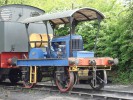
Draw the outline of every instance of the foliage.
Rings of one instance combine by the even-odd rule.
[[[78,25],[77,29],[77,33],[81,35],[82,35],[84,44],[84,49],[86,50],[93,51],[94,49],[95,40],[97,31],[97,25],[95,24],[95,20],[94,22],[86,22],[82,23],[79,25]]]
[[[63,36],[68,35],[70,31],[69,24],[65,24],[67,25],[61,25],[56,27],[55,32],[57,35],[58,36]]]
[[[113,79],[113,83],[122,84],[126,84],[124,85],[128,84],[132,85],[133,83],[133,71],[118,71],[114,73]]]
[[[132,21],[133,14],[132,9],[133,11],[133,5],[131,4],[129,8],[128,8],[126,12],[127,12],[125,17],[120,19],[119,23],[117,25],[119,29],[120,30],[115,31],[121,33],[120,35],[119,33],[118,43],[119,41],[119,54],[120,64],[122,67],[118,69],[124,70],[124,71],[133,69],[133,55],[132,57],[133,49],[133,27],[132,29],[133,23],[133,19]],[[119,26],[120,25],[122,26]]]

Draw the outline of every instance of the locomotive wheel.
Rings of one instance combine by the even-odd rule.
[[[33,83],[30,83],[30,77],[29,72],[29,68],[27,68],[27,72],[25,73],[25,77],[23,79],[23,84],[25,88],[31,88],[35,86],[37,84]]]
[[[62,92],[66,92],[72,89],[75,82],[74,81],[74,73],[73,72],[69,72],[68,68],[66,68],[65,71],[64,75],[65,79],[64,80],[62,79],[61,78],[62,75],[61,75],[58,77],[56,77],[56,84],[60,91]]]
[[[19,69],[11,69],[9,73],[9,77],[8,75],[10,82],[14,84],[21,80],[22,74],[21,70]]]
[[[31,88],[35,86],[35,83],[31,83],[28,81],[23,81],[23,84],[25,88]]]
[[[94,81],[93,78],[91,78],[90,82],[90,86],[95,90],[99,90],[103,88],[105,84],[104,79],[105,81],[106,73],[103,72],[105,71],[96,71],[96,78],[95,82],[96,81],[94,85]]]

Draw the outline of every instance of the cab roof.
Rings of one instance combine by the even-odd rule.
[[[77,22],[88,21],[89,21],[97,19],[103,19],[105,18],[103,14],[97,10],[92,8],[79,8],[81,9],[76,9],[64,11],[63,12],[51,13],[46,14],[35,17],[31,17],[26,19],[21,22],[24,23],[31,23],[45,21],[50,21],[52,24],[57,25],[62,24],[66,24],[70,22],[69,19],[71,17],[73,17],[75,21],[76,20]]]

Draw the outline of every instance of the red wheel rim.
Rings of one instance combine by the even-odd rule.
[[[35,83],[31,83],[23,81],[23,84],[25,88],[31,88],[35,86]]]
[[[68,74],[69,82],[67,83],[67,87],[63,88],[60,83],[58,79],[56,77],[56,84],[60,91],[62,92],[66,92],[72,89],[74,84],[74,73],[73,72],[69,72],[68,68],[66,68],[66,70]]]

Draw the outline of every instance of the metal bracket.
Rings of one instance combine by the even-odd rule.
[[[26,31],[28,39],[28,52],[29,52],[31,47],[30,46],[29,33],[28,29],[29,25],[29,23],[26,23],[25,26],[26,27]]]
[[[94,66],[93,69],[93,86],[94,88],[97,82],[96,77],[96,66]]]

